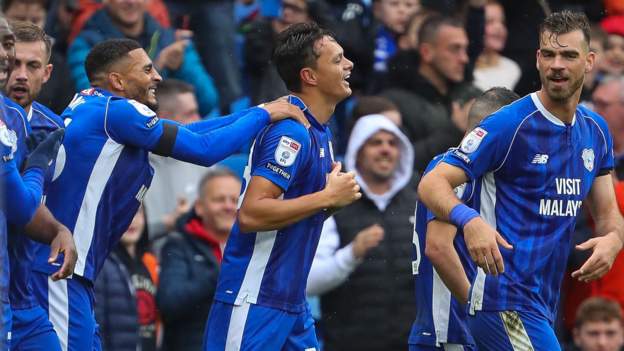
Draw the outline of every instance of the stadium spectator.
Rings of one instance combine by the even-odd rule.
[[[2,3],[2,10],[7,19],[12,20],[32,22],[34,24],[43,29],[45,26],[47,14],[47,0],[4,0]]]
[[[384,116],[389,119],[398,126],[402,126],[402,118],[397,106],[389,99],[379,96],[362,96],[357,98],[356,102],[351,114],[352,125],[349,131],[348,135],[351,135],[351,130],[353,126],[361,117],[373,114],[379,114]]]
[[[199,197],[195,202],[192,210],[178,221],[174,233],[170,234],[162,252],[161,283],[158,295],[158,303],[165,325],[163,346],[165,351],[201,351],[205,324],[215,292],[224,247],[236,216],[236,210],[241,184],[236,175],[224,168],[213,168],[205,174],[198,186]]]
[[[622,317],[621,307],[614,301],[599,297],[593,297],[584,301],[579,307],[576,314],[575,323],[573,334],[574,343],[579,351],[620,351],[624,345],[624,321]]]
[[[420,0],[376,0],[373,5],[374,15],[380,24],[375,34],[375,43],[373,71],[377,73],[384,73],[388,71],[387,60],[393,56],[398,50],[398,37],[405,33],[411,17],[417,12],[420,7]]]
[[[58,38],[46,38],[48,55],[44,61],[51,64],[50,69],[52,71],[47,73],[46,84],[38,94],[38,100],[57,114],[60,114],[70,101],[74,92],[74,88],[69,69],[66,63],[66,46],[62,45],[63,37],[60,46]],[[26,21],[34,24],[43,30],[46,25],[47,11],[46,6],[47,0],[10,0],[3,2],[2,7],[7,18],[11,21]]]
[[[206,71],[192,42],[189,31],[174,31],[163,27],[151,16],[146,12],[146,1],[142,0],[129,2],[125,0],[111,0],[105,2],[103,8],[94,13],[84,26],[80,33],[69,47],[68,60],[77,90],[89,88],[89,83],[84,66],[85,60],[89,51],[94,45],[107,39],[127,37],[138,41],[152,59],[160,74],[165,78],[175,78],[183,80],[195,87],[200,111],[204,116],[217,107],[218,95],[213,81]]]
[[[318,23],[324,23],[322,14],[327,11],[327,6],[321,1],[297,0],[282,0],[280,16],[275,18],[260,18],[250,23],[249,27],[245,32],[244,59],[244,65],[246,77],[249,81],[249,92],[252,104],[257,104],[263,101],[270,100],[288,94],[288,90],[279,75],[275,66],[271,61],[271,55],[274,48],[277,35],[293,24],[314,21]]]
[[[615,31],[610,33],[608,31],[607,43],[605,49],[605,62],[604,69],[610,74],[616,75],[620,75],[624,74],[624,33],[616,32]]]
[[[592,103],[595,111],[604,118],[613,136],[613,150],[615,161],[615,174],[618,180],[624,180],[624,93],[624,76],[606,76],[598,85],[592,95]]]
[[[432,15],[425,20],[419,32],[419,46],[418,53],[413,53],[412,65],[403,65],[390,73],[389,78],[390,87],[380,94],[390,99],[397,105],[401,113],[405,133],[413,144],[415,156],[414,168],[422,172],[432,157],[459,143],[466,127],[469,104],[466,100],[454,103],[454,100],[474,89],[471,85],[463,84],[465,67],[468,62],[467,50],[468,40],[462,24],[450,18],[437,15]]]
[[[413,229],[413,217],[416,199],[415,185],[412,181],[413,167],[413,151],[410,142],[394,123],[383,115],[369,115],[360,118],[356,123],[351,135],[345,158],[346,170],[354,172],[363,194],[362,199],[348,206],[325,221],[308,280],[307,294],[321,296],[321,318],[326,350],[395,350],[406,349],[411,323],[414,319],[413,286],[411,280],[411,244]]]
[[[501,54],[505,46],[507,38],[507,29],[505,23],[505,18],[504,9],[497,0],[488,0],[485,9],[485,29],[484,50],[478,58],[474,72],[474,85],[484,91],[490,88],[500,86],[512,89],[520,79],[521,73],[520,68],[517,63]]]
[[[154,169],[154,175],[149,192],[145,195],[145,201],[150,238],[153,242],[155,253],[159,252],[163,242],[157,239],[174,229],[175,223],[181,214],[188,212],[197,195],[196,190],[197,185],[207,168],[205,167],[167,157],[151,154],[150,163]],[[158,104],[157,114],[162,118],[172,120],[185,125],[201,120],[195,95],[195,91],[191,85],[175,79],[168,79],[160,83],[156,92]]]
[[[156,294],[158,282],[157,263],[156,257],[149,250],[149,243],[144,208],[140,207],[126,231],[122,236],[119,243],[106,260],[95,283],[95,297],[97,301],[95,308],[95,314],[99,329],[103,350],[112,351],[155,351],[157,344],[157,330],[158,323],[156,303]]]
[[[236,25],[234,19],[234,0],[165,0],[170,12],[173,24],[177,28],[193,30],[195,34],[197,49],[208,72],[214,79],[219,94],[221,111],[228,112],[232,103],[243,95],[238,57],[235,46],[236,40]]]

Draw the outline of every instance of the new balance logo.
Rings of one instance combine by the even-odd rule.
[[[546,154],[536,154],[533,159],[531,163],[534,164],[546,164],[548,161],[549,156]]]
[[[148,189],[145,185],[142,185],[142,186],[139,191],[135,197],[138,200],[136,201],[142,202],[143,199]]]

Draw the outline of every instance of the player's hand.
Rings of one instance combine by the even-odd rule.
[[[288,118],[292,118],[301,123],[308,129],[311,125],[299,107],[290,103],[286,100],[282,98],[278,99],[264,104],[259,105],[259,107],[264,109],[268,112],[270,116],[271,122],[274,122]]]
[[[179,40],[175,42],[162,49],[155,61],[157,67],[162,69],[163,68],[167,68],[174,71],[179,69],[182,64],[184,60],[184,52],[189,43],[189,40]]]
[[[326,186],[323,190],[328,197],[329,201],[329,207],[333,209],[343,207],[361,198],[360,187],[355,180],[355,174],[351,172],[344,173],[340,172],[341,166],[341,162],[334,163],[332,171],[328,174]]]
[[[354,256],[358,259],[364,258],[368,251],[373,248],[378,246],[380,242],[384,237],[384,229],[378,224],[374,224],[359,232],[354,239],[352,248]]]
[[[463,229],[465,242],[473,261],[487,273],[497,275],[504,272],[504,263],[498,245],[508,249],[514,249],[501,235],[480,217],[475,217],[466,224]]]
[[[608,234],[590,239],[576,246],[576,249],[582,251],[592,249],[592,254],[586,262],[576,271],[572,273],[572,277],[584,282],[588,282],[599,278],[608,272],[617,256],[623,245],[616,232],[609,232]]]
[[[55,237],[50,244],[51,248],[50,256],[47,262],[52,263],[56,261],[60,253],[64,253],[64,260],[62,266],[57,272],[53,273],[51,277],[53,281],[67,278],[72,275],[75,267],[78,256],[71,232],[64,226],[62,226]]]

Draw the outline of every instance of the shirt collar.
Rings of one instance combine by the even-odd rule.
[[[318,129],[324,129],[324,126],[312,115],[304,101],[299,97],[295,95],[289,95],[288,98],[288,102],[294,105],[299,107],[304,113],[304,114],[308,120],[311,124],[313,126]]]
[[[101,88],[95,87],[90,87],[92,88],[85,89],[80,92],[80,95],[87,96],[100,96],[105,97],[114,96],[114,94],[108,91]]]

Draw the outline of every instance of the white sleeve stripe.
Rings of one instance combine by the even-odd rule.
[[[609,151],[608,145],[605,134],[604,133],[596,121],[592,118],[588,116],[583,115],[584,119],[588,119],[594,123],[600,132],[603,139],[605,153],[606,155]]]

